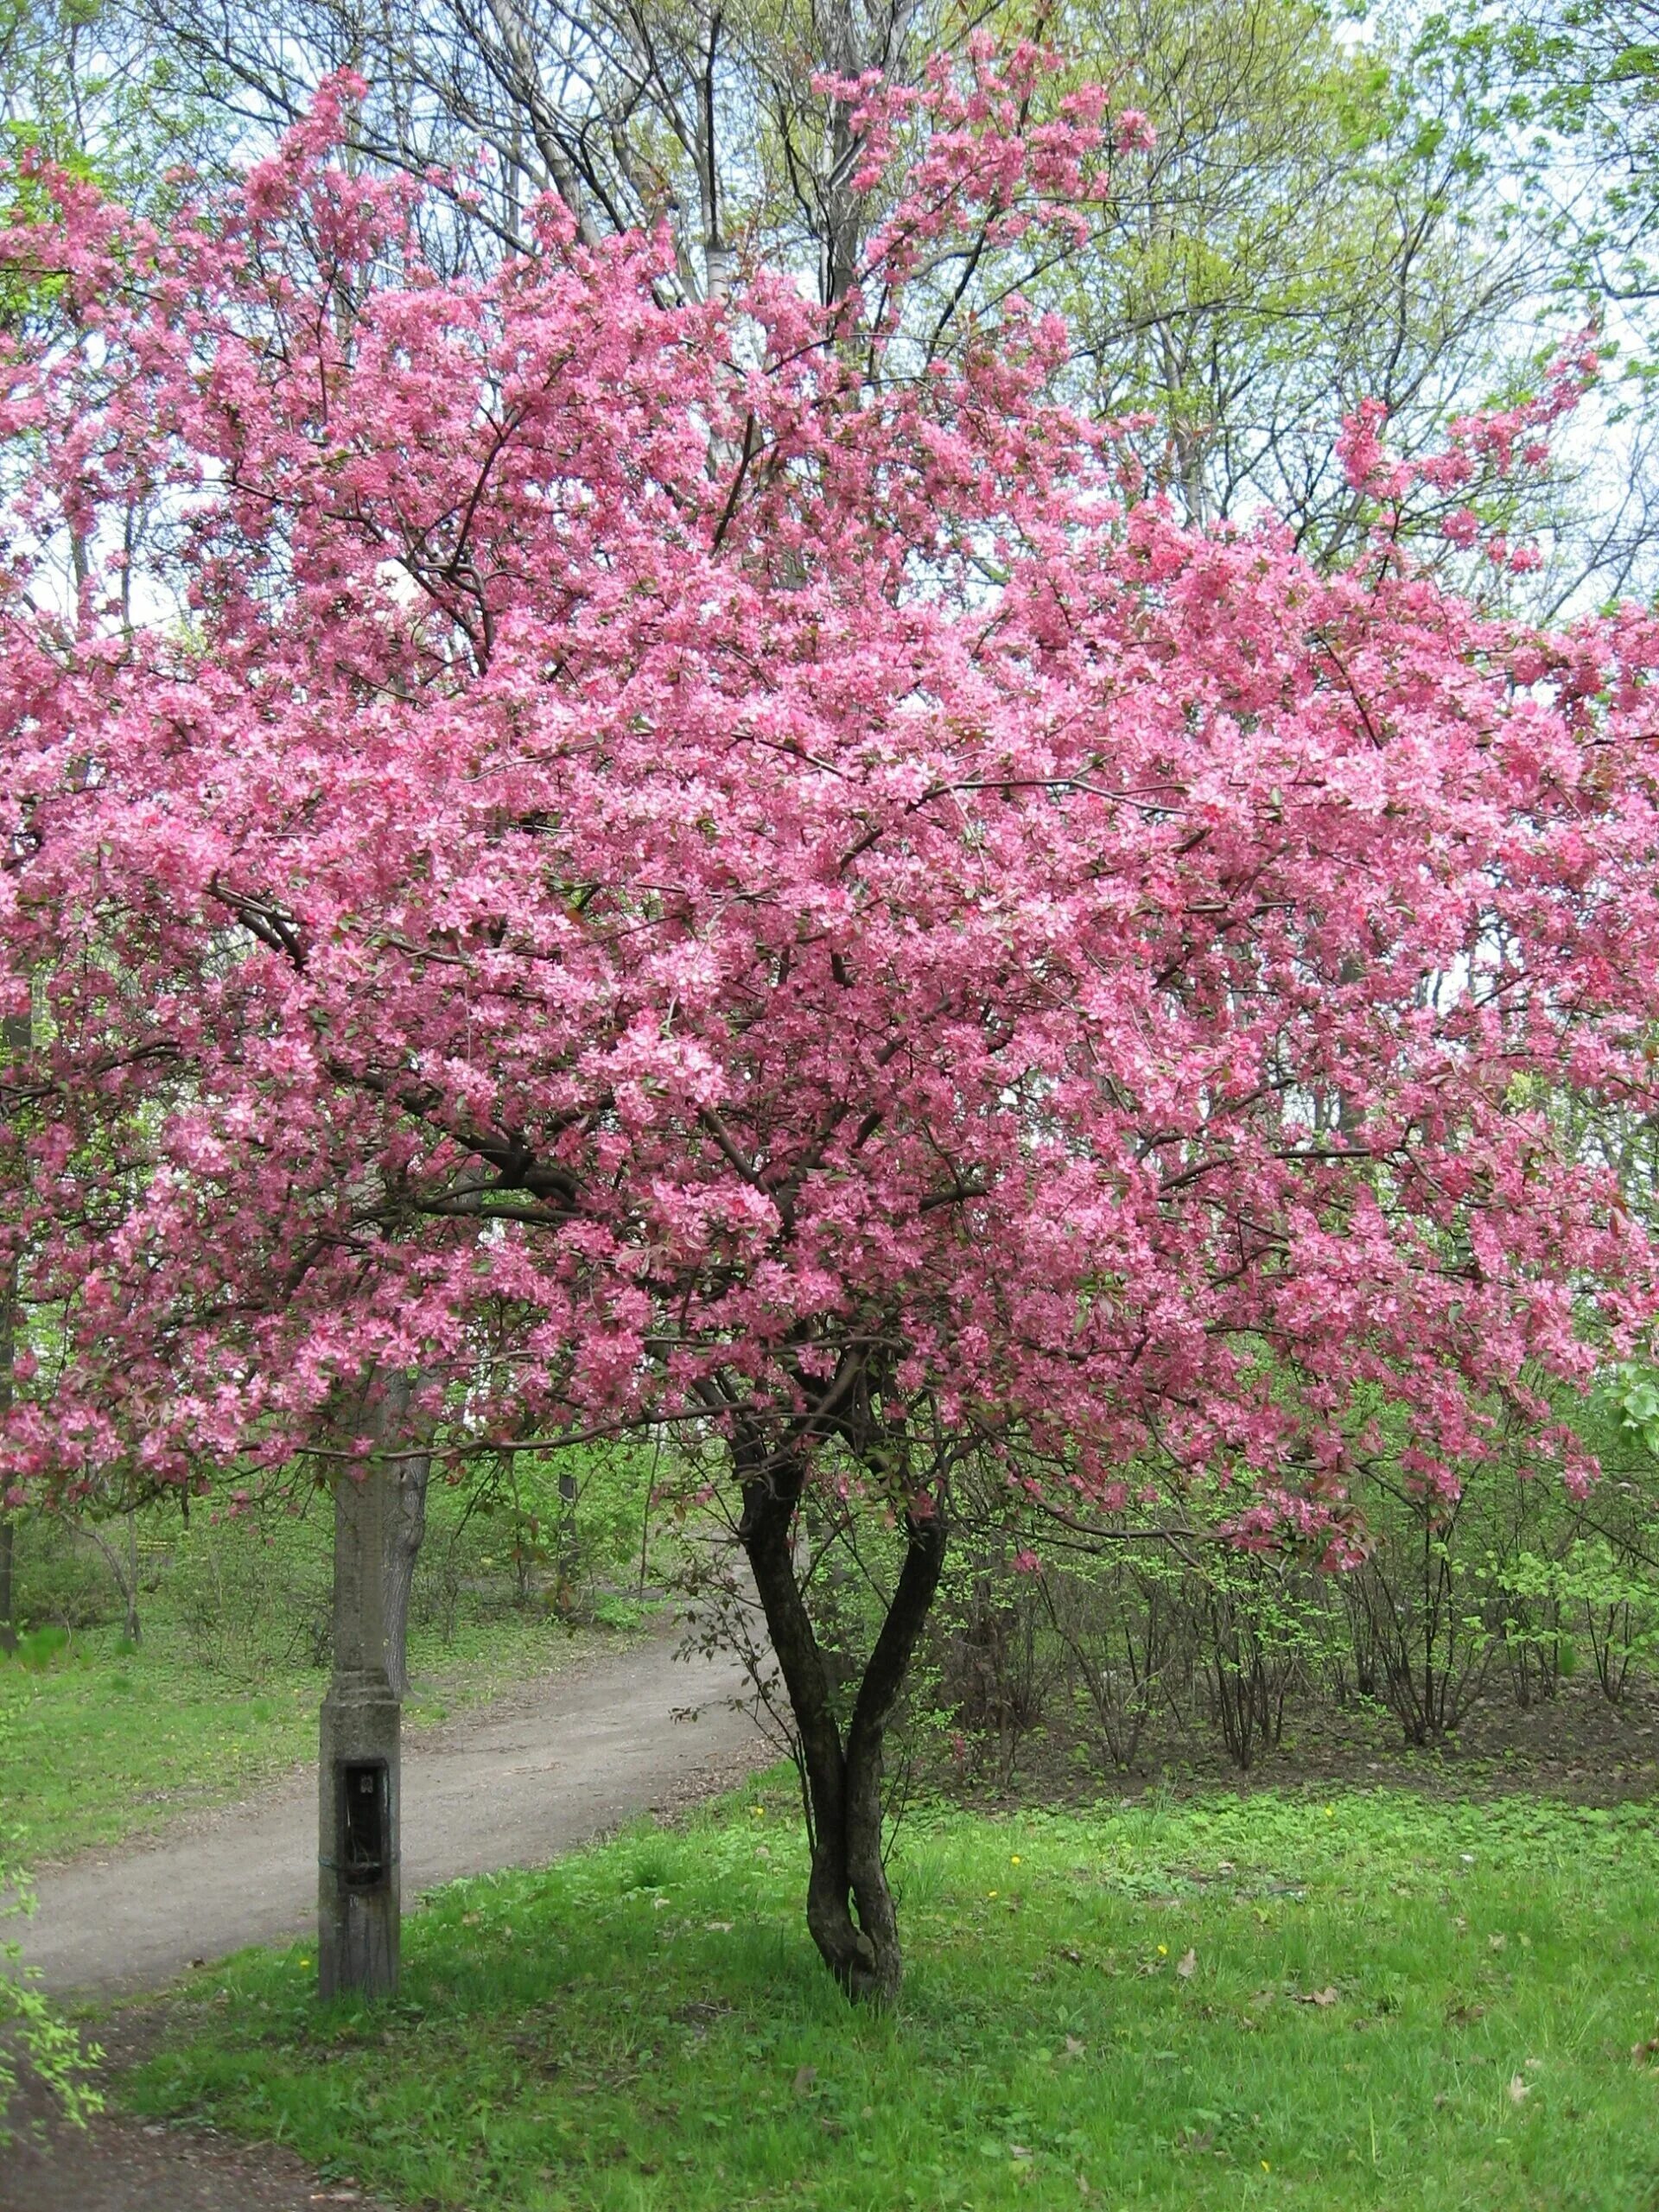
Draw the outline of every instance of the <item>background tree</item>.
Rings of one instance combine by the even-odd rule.
[[[1396,450],[1427,449],[1452,414],[1501,383],[1514,352],[1510,317],[1539,278],[1541,256],[1533,240],[1497,237],[1484,218],[1482,114],[1423,71],[1385,17],[1357,35],[1319,4],[1131,0],[1067,10],[1064,40],[1085,74],[1109,75],[1158,131],[1143,181],[1118,200],[1087,251],[1068,255],[1057,279],[1100,414],[1149,417],[1136,443],[1150,474],[1198,521],[1274,512],[1316,563],[1351,555],[1363,540],[1363,518],[1335,454],[1335,426],[1364,398],[1386,406]]]
[[[442,257],[486,257],[532,243],[525,212],[542,192],[557,193],[588,240],[667,219],[677,252],[661,281],[694,298],[724,283],[733,245],[754,234],[815,271],[825,297],[849,280],[868,214],[851,181],[850,101],[814,87],[820,75],[854,80],[870,72],[908,82],[928,53],[957,47],[976,17],[931,0],[830,0],[830,4],[646,0],[645,4],[566,4],[566,0],[447,0],[436,9],[403,0],[370,13],[332,0],[308,0],[298,9],[230,8],[213,0],[135,0],[130,20],[221,99],[239,137],[271,137],[303,117],[322,79],[340,67],[359,71],[371,88],[352,125],[356,152],[382,168],[423,177],[434,164],[466,173],[470,188],[449,207],[460,229],[433,224],[428,241]]]
[[[1531,249],[1539,308],[1595,321],[1622,366],[1567,450],[1543,586],[1551,606],[1652,589],[1656,531],[1652,246],[1656,196],[1652,128],[1656,17],[1644,0],[1535,0],[1501,10],[1469,2],[1429,14],[1415,32],[1421,70],[1478,123],[1477,160],[1486,178],[1491,223]]]
[[[1534,367],[1513,318],[1553,268],[1537,236],[1503,229],[1493,194],[1494,117],[1459,74],[1424,66],[1412,36],[1384,14],[1357,28],[1318,4],[1090,4],[995,16],[1007,35],[1055,38],[1077,67],[1154,118],[1159,149],[1146,177],[1083,242],[1051,238],[1042,291],[1072,317],[1098,410],[1156,415],[1142,457],[1197,517],[1271,506],[1325,560],[1354,548],[1358,518],[1332,451],[1335,424],[1362,396],[1389,405],[1397,446],[1431,444],[1447,418]],[[927,54],[960,52],[981,14],[938,5],[709,8],[680,0],[619,8],[519,0],[361,12],[325,0],[296,11],[141,4],[137,29],[227,105],[233,139],[258,141],[297,119],[330,68],[359,68],[372,87],[353,126],[359,158],[416,175],[454,163],[467,185],[427,244],[442,259],[482,258],[526,242],[522,212],[538,190],[559,191],[588,238],[667,219],[677,245],[670,284],[690,298],[725,282],[733,249],[747,247],[814,278],[826,300],[845,287],[882,200],[873,178],[855,186],[849,101],[825,92],[823,77],[913,84]],[[1013,257],[1004,281],[1027,282],[1024,257]]]
[[[5,135],[13,153],[30,147],[54,162],[97,179],[132,207],[149,207],[167,194],[167,173],[180,162],[205,160],[223,149],[216,120],[215,79],[188,64],[172,41],[145,29],[133,16],[103,0],[11,0],[0,16],[0,92]]]

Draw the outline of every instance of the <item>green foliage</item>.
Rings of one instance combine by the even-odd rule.
[[[798,1927],[804,1864],[791,1783],[779,1779],[674,1834],[639,1830],[542,1872],[491,1877],[439,1891],[406,1929],[403,1994],[380,2012],[315,2009],[309,1951],[245,1955],[200,1985],[175,2047],[144,2069],[132,2096],[145,2114],[192,2115],[300,2152],[402,2200],[496,2212],[699,2212],[798,2204],[828,2212],[1143,2203],[1179,2212],[1273,2206],[1430,2212],[1631,2212],[1649,2203],[1659,2161],[1659,2103],[1643,2051],[1653,2030],[1659,1934],[1649,1910],[1659,1849],[1646,1808],[1583,1809],[1535,1798],[1446,1803],[1393,1791],[1154,1802],[1083,1817],[914,1813],[893,1859],[912,1964],[899,2013],[849,2012]]]
[[[64,2022],[41,1991],[34,1976],[21,1966],[18,1944],[0,1937],[0,2152],[10,2139],[7,2121],[8,2107],[22,2067],[35,2074],[66,2116],[79,2124],[103,2102],[88,2079],[100,2054],[95,2047],[84,2050],[79,2035]],[[35,1901],[28,1875],[13,1853],[21,1832],[10,1827],[0,1832],[0,1922],[32,1913]],[[8,1713],[0,1705],[0,1760],[5,1757],[8,1734]]]
[[[79,179],[95,182],[127,203],[149,213],[166,205],[172,192],[168,172],[204,151],[223,135],[224,124],[211,118],[210,100],[218,86],[213,71],[183,67],[166,43],[140,28],[132,11],[103,0],[0,0],[0,88],[5,99],[0,146],[9,155],[36,154]],[[30,213],[28,179],[22,181],[22,219]]]
[[[1604,1536],[1577,1537],[1558,1558],[1520,1553],[1503,1568],[1503,1584],[1520,1599],[1539,1605],[1556,1619],[1580,1623],[1593,1657],[1598,1679],[1610,1700],[1619,1701],[1633,1666],[1648,1671],[1659,1658],[1659,1577],[1622,1554]],[[1561,1675],[1570,1677],[1577,1665],[1577,1642],[1558,1630],[1554,1634]]]
[[[1382,20],[1304,0],[1071,0],[1058,41],[1077,58],[1077,73],[1112,81],[1116,97],[1150,115],[1160,136],[1144,171],[1126,178],[1088,249],[1068,256],[1044,283],[1072,319],[1093,404],[1103,414],[1152,413],[1134,447],[1154,481],[1195,518],[1243,517],[1264,502],[1286,518],[1314,558],[1333,562],[1354,549],[1363,518],[1332,449],[1341,416],[1365,397],[1388,405],[1393,442],[1407,450],[1438,438],[1446,414],[1501,382],[1510,340],[1505,323],[1529,276],[1481,224],[1482,119],[1417,72],[1410,48]]]
[[[619,1599],[662,1567],[644,1537],[653,1464],[650,1452],[617,1449],[538,1460],[511,1456],[452,1486],[435,1475],[428,1499],[427,1533],[411,1598],[411,1627],[444,1643],[468,1627],[532,1611],[582,1623]],[[332,1513],[327,1492],[314,1491],[232,1512],[213,1497],[197,1501],[187,1518],[175,1498],[139,1510],[131,1526],[142,1611],[179,1630],[197,1665],[235,1678],[256,1678],[270,1669],[325,1664],[330,1635]],[[94,1533],[125,1523],[80,1524],[54,1514],[31,1514],[16,1523],[16,1617],[25,1630],[89,1630],[124,1618],[122,1544],[99,1544]],[[561,1495],[562,1478],[575,1484],[575,1498]]]
[[[62,1626],[47,1625],[26,1633],[18,1638],[12,1658],[16,1666],[36,1673],[45,1672],[65,1650],[69,1643],[69,1630]]]
[[[0,2152],[10,2139],[6,2112],[22,2067],[38,2078],[64,2115],[79,2125],[102,2107],[103,2099],[89,2081],[101,2054],[96,2046],[86,2048],[39,1988],[31,1973],[21,1966],[18,1945],[0,1939]],[[0,1919],[32,1913],[35,1901],[26,1873],[0,1849]]]
[[[1659,1459],[1659,1376],[1646,1367],[1628,1371],[1615,1382],[1611,1395],[1624,1433],[1652,1459]]]
[[[434,1491],[429,1507],[429,1540],[445,1547],[452,1567],[465,1559],[476,1576],[510,1569],[517,1601],[536,1598],[561,1616],[585,1617],[600,1599],[616,1594],[606,1586],[642,1578],[653,1461],[650,1449],[622,1446],[575,1450],[553,1455],[505,1454],[490,1475],[461,1491]]]
[[[919,1686],[934,1737],[954,1741],[959,1766],[972,1778],[1009,1790],[1022,1773],[1052,1773],[1057,1749],[1075,1778],[1218,1745],[1242,1771],[1274,1754],[1289,1714],[1364,1732],[1368,1714],[1389,1716],[1408,1745],[1427,1748],[1451,1742],[1477,1705],[1528,1708],[1552,1700],[1582,1669],[1611,1705],[1659,1664],[1659,1469],[1646,1370],[1612,1375],[1587,1402],[1562,1408],[1603,1465],[1601,1479],[1576,1497],[1523,1427],[1508,1427],[1494,1408],[1496,1457],[1468,1466],[1459,1497],[1427,1490],[1391,1456],[1387,1408],[1376,1408],[1370,1455],[1351,1484],[1367,1547],[1361,1563],[1336,1573],[1294,1553],[1244,1554],[1218,1538],[1234,1507],[1225,1492],[1195,1492],[1056,1531],[1040,1513],[1024,1518],[1017,1498],[964,1496]],[[1040,1574],[1009,1576],[1007,1563],[1018,1547],[1041,1560]]]

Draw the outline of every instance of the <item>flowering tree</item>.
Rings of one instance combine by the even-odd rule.
[[[1096,93],[1020,136],[1026,54],[862,113],[870,162],[903,136],[911,184],[859,287],[827,311],[764,269],[711,304],[662,305],[660,241],[587,245],[546,206],[536,256],[480,281],[442,281],[420,262],[408,195],[329,166],[340,87],[239,193],[156,232],[73,186],[3,250],[62,288],[55,331],[9,344],[3,421],[19,463],[0,605],[0,779],[10,846],[0,882],[10,1011],[35,994],[35,1043],[3,1074],[6,1233],[33,1327],[3,1446],[11,1495],[189,1481],[204,1452],[269,1467],[319,1446],[365,1377],[413,1375],[415,1414],[464,1396],[466,1436],[491,1445],[677,1423],[718,1450],[798,1734],[811,1830],[810,1933],[850,1993],[891,1994],[900,1953],[880,1852],[882,1737],[938,1580],[965,1454],[1074,1509],[1126,1503],[1125,1472],[1228,1483],[1236,1541],[1308,1543],[1337,1565],[1363,1544],[1345,1491],[1382,1392],[1416,1481],[1451,1490],[1538,1372],[1575,1379],[1646,1325],[1655,1288],[1647,1236],[1557,1135],[1552,1093],[1645,1097],[1659,965],[1648,680],[1659,632],[1634,615],[1563,639],[1512,639],[1388,560],[1322,581],[1272,531],[1206,537],[1122,496],[1110,442],[1046,399],[1065,332],[1008,299],[976,312],[947,360],[906,302],[969,297],[958,276],[1038,223],[1080,221],[1141,120],[1110,127]],[[886,1517],[899,1562],[861,1679],[839,1700],[802,1593],[796,1518],[816,1486]],[[68,543],[72,589],[44,588],[48,552]]]

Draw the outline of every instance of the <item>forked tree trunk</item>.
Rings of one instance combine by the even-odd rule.
[[[800,1463],[773,1463],[742,1478],[743,1512],[740,1531],[791,1706],[800,1746],[810,1829],[810,1867],[807,1900],[808,1929],[830,1969],[852,2000],[891,2002],[901,1986],[902,1961],[896,1910],[882,1860],[882,1758],[886,1731],[937,1589],[944,1556],[947,1530],[939,1510],[914,1512],[906,1519],[906,1548],[895,1592],[861,1679],[845,1733],[836,1716],[831,1675],[817,1643],[798,1580],[790,1529],[805,1474]]]
[[[0,1510],[0,1653],[14,1653],[17,1648],[15,1604],[15,1523],[10,1515]],[[12,1403],[15,1347],[14,1300],[16,1268],[9,1266],[0,1275],[0,1414],[9,1411]]]
[[[12,1405],[19,1320],[19,1264],[15,1252],[0,1268],[0,1414],[10,1411]],[[0,1652],[11,1653],[17,1649],[15,1604],[15,1523],[10,1515],[0,1510]],[[0,1026],[0,1052],[9,1063],[14,1054],[29,1052],[32,1044],[32,1012],[7,1017]]]
[[[142,1633],[138,1606],[139,1584],[139,1563],[136,1510],[130,1508],[125,1511],[126,1551],[125,1572],[120,1581],[124,1609],[124,1633],[125,1640],[136,1647],[142,1642]]]

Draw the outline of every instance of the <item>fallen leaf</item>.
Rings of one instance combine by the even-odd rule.
[[[464,1913],[461,1918],[461,1926],[471,1927],[478,1924],[482,1916],[476,1910]]]
[[[809,2094],[816,2082],[817,2076],[815,2066],[804,2064],[798,2068],[794,2079],[794,2094],[798,2097]]]
[[[706,1931],[721,1933],[731,1932],[734,1924],[728,1921],[712,1920],[705,1923]]]
[[[1085,2048],[1084,2042],[1069,2033],[1065,2038],[1064,2051],[1065,2057],[1076,2057],[1084,2054]]]
[[[1523,2103],[1531,2092],[1531,2086],[1522,2074],[1517,2073],[1511,2077],[1508,2086],[1508,2094],[1511,2102],[1518,2107]]]
[[[1495,1953],[1501,1952],[1506,1948],[1507,1937],[1503,1933],[1493,1933],[1489,1939],[1489,1948]]]
[[[1177,1963],[1176,1974],[1184,1980],[1192,1980],[1196,1971],[1196,1951],[1190,1947]]]

